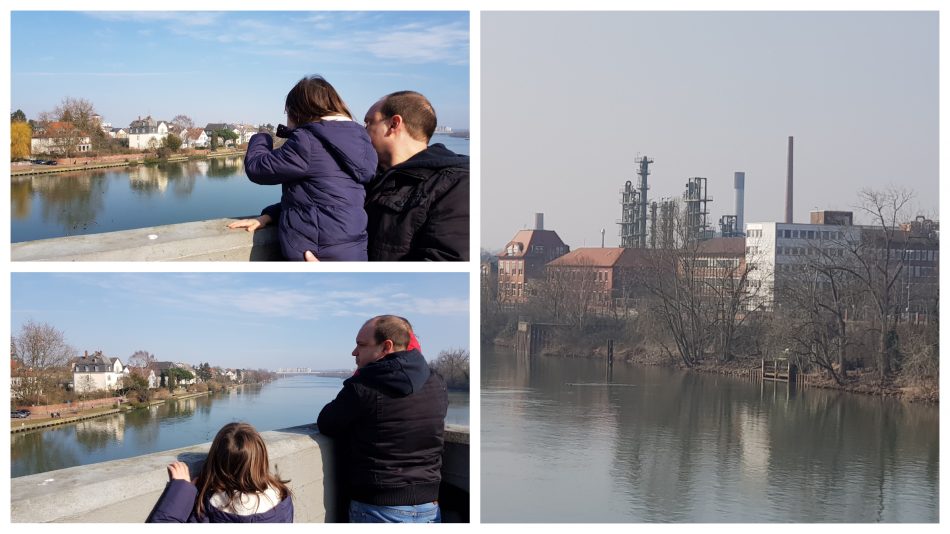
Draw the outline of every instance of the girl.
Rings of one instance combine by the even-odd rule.
[[[293,522],[293,506],[291,494],[286,482],[270,472],[266,447],[261,437],[251,425],[244,423],[231,423],[224,426],[215,437],[200,473],[192,484],[187,464],[179,461],[168,465],[170,482],[147,519],[146,523],[188,522]]]
[[[310,76],[299,81],[287,95],[285,105],[289,131],[287,140],[279,149],[273,149],[273,141],[269,133],[257,133],[250,139],[245,159],[245,171],[252,182],[264,185],[282,185],[281,203],[264,208],[260,217],[232,222],[228,228],[246,228],[249,232],[277,221],[280,245],[285,259],[301,261],[308,259],[348,261],[367,261],[367,216],[364,210],[365,186],[373,177],[377,166],[377,155],[364,127],[353,120],[352,115],[333,87],[320,76]]]

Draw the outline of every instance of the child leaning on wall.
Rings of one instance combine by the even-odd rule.
[[[244,423],[228,423],[218,432],[212,443],[206,460],[198,476],[192,482],[187,464],[179,461],[168,465],[169,483],[145,522],[150,523],[195,522],[228,523],[249,522],[276,523],[293,522],[293,509],[292,496],[285,480],[270,472],[267,449],[260,435],[251,425]]]

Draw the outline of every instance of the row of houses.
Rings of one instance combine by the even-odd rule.
[[[852,212],[817,211],[812,213],[809,223],[747,223],[744,237],[717,237],[697,242],[692,255],[693,274],[712,284],[721,284],[725,278],[747,276],[747,284],[755,290],[755,298],[749,300],[749,306],[773,309],[783,288],[800,281],[802,269],[819,257],[832,258],[845,256],[848,248],[858,243],[877,242],[878,248],[883,238],[881,228],[854,225]],[[624,305],[637,294],[636,281],[630,279],[656,259],[657,250],[645,248],[581,248],[573,250],[553,231],[543,229],[543,217],[538,213],[534,230],[519,230],[499,253],[481,266],[482,283],[484,288],[494,282],[497,302],[504,306],[515,307],[524,303],[544,285],[561,281],[576,288],[584,280],[583,290],[594,293],[594,302],[606,307]],[[939,254],[938,224],[921,216],[913,221],[902,224],[892,237],[892,252],[904,265],[900,291],[902,312],[909,315],[933,312],[938,284]]]
[[[96,122],[106,136],[116,139],[127,139],[130,149],[142,150],[159,148],[170,133],[182,139],[182,148],[207,148],[211,143],[212,135],[223,130],[233,132],[236,137],[235,141],[218,137],[218,146],[246,145],[252,135],[260,130],[257,126],[243,124],[209,123],[204,127],[184,128],[163,120],[155,120],[150,115],[144,118],[139,117],[126,128],[114,128],[111,123]],[[78,153],[88,152],[92,149],[90,133],[81,131],[70,122],[52,122],[36,128],[33,133],[31,141],[31,154],[65,154],[71,146],[71,152]]]
[[[167,386],[170,369],[180,369],[190,372],[193,378],[179,380],[178,385],[189,385],[197,383],[198,379],[194,368],[187,364],[167,361],[150,363],[147,367],[132,367],[123,364],[119,358],[107,357],[98,351],[90,355],[87,350],[83,356],[74,359],[69,363],[73,378],[72,383],[74,391],[78,393],[107,390],[115,390],[122,387],[124,377],[134,374],[146,379],[150,389]],[[220,374],[231,381],[237,381],[237,373],[231,369],[226,369]]]

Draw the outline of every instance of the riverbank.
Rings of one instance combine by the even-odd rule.
[[[906,402],[939,404],[939,390],[937,385],[929,386],[922,385],[908,386],[892,383],[881,384],[877,377],[872,372],[859,369],[847,372],[846,383],[840,384],[820,373],[799,374],[799,379],[805,387],[813,387],[836,390],[851,393],[895,398]],[[635,365],[671,367],[686,371],[749,378],[751,370],[760,369],[761,361],[760,357],[740,356],[731,361],[705,360],[689,368],[677,358],[665,353],[658,347],[653,350],[646,350],[643,346],[631,347],[615,342],[614,349],[614,362],[624,362]],[[561,343],[556,348],[546,347],[541,351],[540,357],[578,358],[604,361],[608,355],[606,343],[592,346],[568,345]],[[501,337],[494,339],[494,345],[514,350],[514,338]]]
[[[70,424],[80,421],[115,414],[134,409],[159,405],[172,401],[177,401],[210,395],[212,392],[187,393],[171,397],[167,399],[153,400],[146,403],[132,403],[120,398],[108,399],[108,403],[96,405],[88,408],[73,408],[72,405],[32,406],[21,407],[31,411],[31,415],[27,420],[17,419],[11,419],[11,433],[22,432],[38,429]]]
[[[84,171],[110,168],[127,167],[144,164],[150,164],[189,161],[232,156],[242,156],[246,153],[244,149],[237,150],[224,150],[212,152],[206,151],[193,151],[188,153],[176,155],[165,159],[161,159],[144,154],[127,154],[90,158],[58,158],[55,165],[25,165],[11,164],[11,177],[63,173],[73,171]]]

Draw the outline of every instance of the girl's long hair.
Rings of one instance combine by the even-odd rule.
[[[198,490],[198,495],[195,506],[196,515],[200,519],[206,514],[205,501],[218,492],[222,492],[227,496],[228,502],[242,494],[262,493],[270,487],[275,487],[282,501],[292,494],[286,484],[290,480],[282,480],[270,471],[266,445],[258,432],[250,424],[239,422],[226,424],[220,429],[212,443],[206,460],[195,482]]]
[[[291,89],[286,98],[285,109],[289,117],[298,127],[310,122],[318,121],[321,117],[329,115],[343,115],[351,119],[352,115],[340,96],[329,82],[319,75],[312,75],[302,79]]]

